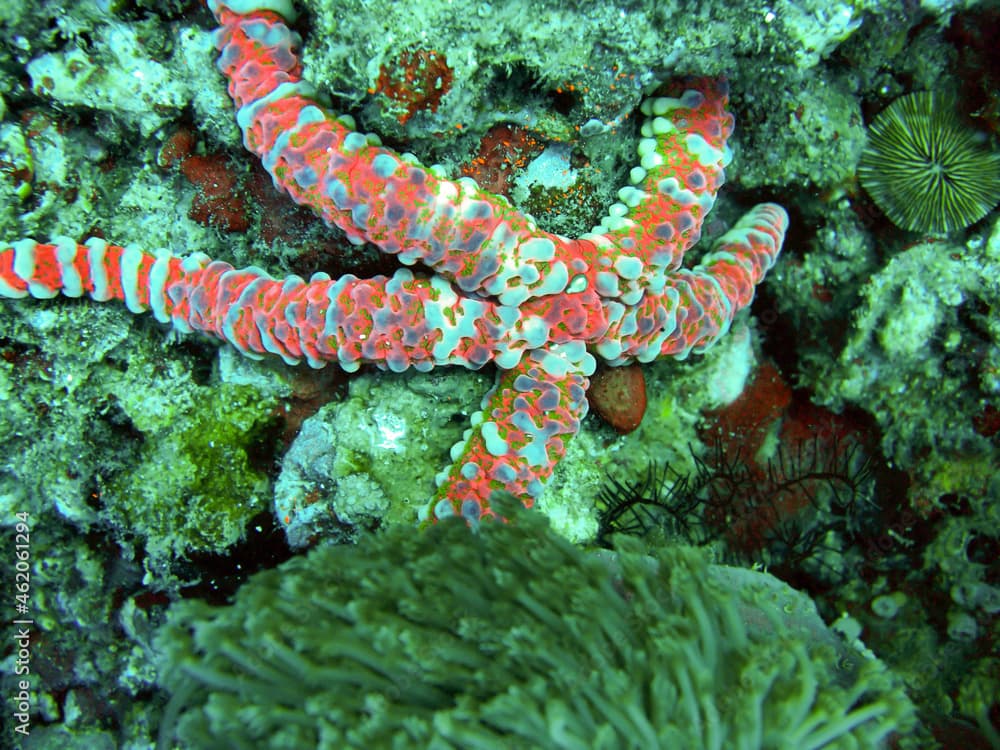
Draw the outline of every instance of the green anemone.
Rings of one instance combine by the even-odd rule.
[[[554,533],[540,513],[521,510],[514,499],[493,497],[491,503],[509,522],[483,522],[474,530],[458,519],[447,519],[421,532],[399,526],[360,539],[357,545],[325,546],[251,578],[226,608],[191,600],[175,603],[156,641],[161,682],[173,693],[161,730],[161,747],[273,750],[496,750],[502,748],[541,750],[852,750],[885,748],[893,731],[909,732],[914,711],[900,684],[878,660],[861,655],[826,628],[810,600],[764,573],[712,565],[703,549],[659,547],[654,559],[636,539],[616,539],[616,553],[587,553]]]
[[[907,230],[926,233],[946,233],[967,227],[987,214],[1000,200],[1000,153],[990,149],[979,133],[965,124],[958,114],[955,100],[951,95],[929,92],[920,92],[901,97],[890,104],[870,125],[868,143],[862,155],[858,170],[860,182],[878,206],[895,225]]]

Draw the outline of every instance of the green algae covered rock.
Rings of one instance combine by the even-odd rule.
[[[146,539],[147,552],[157,558],[183,555],[193,552],[220,552],[241,539],[248,519],[267,507],[268,481],[263,472],[252,465],[248,455],[268,424],[275,400],[261,397],[253,387],[223,383],[203,386],[188,382],[189,390],[183,391],[153,382],[145,390],[123,389],[119,392],[121,406],[143,438],[138,462],[109,481],[104,498],[108,513],[115,523]]]
[[[156,642],[162,683],[173,695],[160,739],[187,747],[324,748],[831,748],[879,747],[889,733],[910,724],[911,706],[879,661],[854,654],[845,670],[843,652],[824,638],[807,638],[774,601],[775,588],[744,584],[747,576],[717,576],[700,550],[664,548],[653,561],[634,541],[621,546],[611,559],[582,551],[553,533],[540,515],[513,511],[511,523],[488,523],[473,531],[460,521],[444,522],[421,532],[399,528],[364,538],[355,546],[325,546],[251,578],[227,608],[191,600],[173,605]]]

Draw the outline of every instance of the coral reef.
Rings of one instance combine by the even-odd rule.
[[[640,484],[651,461],[672,466],[665,492],[711,459],[718,424],[738,425],[752,478],[813,426],[828,423],[802,405],[820,402],[857,427],[864,411],[876,475],[856,528],[805,505],[770,507],[752,528],[768,532],[775,519],[833,532],[812,545],[808,564],[780,572],[813,597],[823,618],[864,643],[901,678],[918,707],[919,725],[900,748],[988,747],[1000,722],[996,595],[1000,582],[1000,495],[994,479],[1000,427],[997,375],[997,216],[935,240],[895,228],[860,189],[855,177],[868,126],[894,99],[921,91],[952,91],[982,140],[997,138],[995,12],[972,0],[734,3],[635,2],[621,15],[616,7],[554,3],[525,16],[519,3],[420,2],[411,4],[313,1],[298,8],[309,76],[364,127],[457,177],[479,157],[491,162],[484,176],[549,230],[572,235],[595,224],[632,167],[636,125],[630,114],[654,83],[678,73],[726,74],[737,121],[728,185],[704,230],[706,241],[723,233],[749,203],[773,198],[791,209],[790,238],[750,316],[702,358],[644,365],[649,407],[637,430],[625,436],[588,416],[537,506],[559,533],[584,544],[598,533],[597,495],[609,472],[629,486]],[[328,508],[314,527],[303,514],[299,542],[354,540],[364,528],[378,533],[406,518],[408,483],[435,473],[482,393],[483,374],[461,371],[419,391],[405,376],[361,374],[348,383],[249,362],[195,340],[166,339],[158,325],[103,306],[56,300],[23,308],[0,303],[0,435],[5,447],[0,477],[0,509],[12,535],[18,511],[30,516],[33,633],[30,737],[14,737],[21,747],[150,747],[162,714],[150,641],[171,600],[182,595],[222,602],[254,566],[271,567],[290,553],[265,512],[280,487],[291,501]],[[395,271],[368,249],[329,237],[325,227],[289,207],[244,152],[223,79],[215,68],[210,15],[195,2],[0,2],[0,237],[101,236],[184,254],[197,249],[240,266],[254,264],[284,273],[370,276]],[[387,410],[418,439],[402,451],[380,436]],[[228,465],[222,480],[198,467],[198,446],[217,449]],[[775,386],[756,407],[736,399],[763,379]],[[748,563],[779,559],[766,533]],[[5,651],[1,691],[14,696],[12,651]],[[721,533],[707,540],[712,551],[728,557],[732,539]],[[214,214],[235,218],[247,231],[220,232]],[[201,223],[191,216],[206,193],[216,201]],[[188,472],[169,472],[162,461],[177,451]],[[196,494],[225,502],[211,507],[187,503]],[[233,179],[234,191],[212,191],[219,178]]]

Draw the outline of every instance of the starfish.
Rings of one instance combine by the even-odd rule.
[[[183,332],[199,331],[230,343],[247,356],[278,355],[291,365],[304,361],[317,368],[334,361],[347,372],[367,363],[396,372],[454,364],[477,370],[492,361],[498,377],[458,446],[423,516],[430,519],[459,514],[473,522],[491,515],[490,494],[502,489],[533,505],[588,410],[585,393],[598,357],[613,366],[702,351],[726,332],[736,312],[751,302],[755,288],[775,261],[787,226],[787,213],[774,203],[755,206],[692,270],[680,267],[686,252],[696,243],[732,156],[725,144],[733,128],[724,82],[690,79],[677,94],[644,101],[638,166],[600,224],[576,240],[545,232],[504,198],[484,192],[471,179],[452,180],[380,145],[377,137],[356,132],[352,119],[330,112],[303,76],[296,51],[300,41],[285,23],[294,13],[288,0],[259,0],[255,3],[207,0],[220,26],[214,37],[247,149],[258,155],[278,188],[343,231],[353,243],[369,242],[423,272],[402,268],[390,276],[330,278],[327,274],[276,279],[256,267],[240,269],[198,253],[184,259],[91,239],[82,244],[64,237],[43,244],[28,238],[0,247],[0,297],[89,296],[98,301],[122,300],[133,313],[146,311]]]

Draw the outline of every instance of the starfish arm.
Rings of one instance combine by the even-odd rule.
[[[509,367],[518,363],[523,351],[549,341],[545,320],[521,315],[516,309],[458,294],[449,282],[439,277],[422,278],[402,268],[390,277],[356,278],[350,274],[334,281],[325,274],[316,274],[307,282],[298,276],[277,280],[258,268],[237,269],[198,253],[184,260],[168,254],[155,255],[132,246],[122,247],[93,238],[83,245],[64,237],[50,243],[22,240],[0,249],[0,296],[12,298],[90,295],[95,301],[123,300],[132,312],[152,311],[160,322],[168,322],[183,333],[198,331],[230,343],[246,356],[276,355],[293,365],[305,360],[316,369],[333,360],[349,372],[368,362],[399,373],[411,367],[424,372],[438,365],[457,364],[476,370],[492,360]]]
[[[576,434],[587,411],[586,389],[595,364],[581,341],[529,352],[514,369],[499,371],[496,385],[484,398],[481,410],[473,415],[472,427],[452,450],[453,466],[439,477],[439,489],[428,511],[430,517],[436,519],[457,514],[473,521],[493,514],[489,503],[490,495],[497,490],[504,490],[518,497],[530,508],[540,495],[555,466],[565,454],[566,444]]]
[[[436,365],[459,364],[475,369],[496,358],[509,341],[497,306],[490,302],[459,297],[449,283],[439,278],[415,277],[408,269],[400,269],[391,277],[377,276],[364,280],[349,274],[333,281],[327,274],[316,274],[307,282],[296,275],[277,281],[258,268],[236,269],[226,263],[212,262],[183,276],[167,290],[181,318],[179,327],[205,332],[229,342],[249,357],[275,353],[291,365],[304,359],[315,369],[335,360],[344,371],[355,372],[363,363],[398,372],[411,368],[426,372]]]
[[[641,127],[639,147],[640,164],[630,172],[631,185],[619,190],[619,200],[587,238],[596,243],[617,266],[641,263],[642,273],[632,278],[626,277],[619,295],[626,304],[634,303],[645,290],[658,291],[666,275],[680,267],[685,252],[698,241],[704,218],[712,208],[718,191],[725,181],[724,169],[733,157],[726,144],[735,123],[727,109],[728,87],[725,81],[706,78],[691,78],[672,82],[668,92],[678,96],[661,96],[645,100],[640,110],[648,118]]]
[[[17,299],[30,296],[44,300],[62,294],[69,297],[79,297],[85,294],[98,301],[116,300],[125,302],[129,310],[136,313],[151,310],[160,322],[169,322],[174,311],[164,293],[165,288],[185,275],[184,261],[168,254],[153,255],[134,246],[121,247],[93,237],[82,245],[67,237],[57,237],[50,243],[39,243],[31,239],[23,239],[8,245],[0,245],[0,296]]]
[[[730,158],[725,143],[732,129],[725,83],[696,80],[676,98],[660,97],[643,103],[647,117],[639,147],[641,165],[632,170],[631,181],[600,225],[580,242],[539,230],[531,218],[515,210],[505,198],[482,191],[470,180],[447,181],[409,158],[379,146],[377,138],[354,132],[349,118],[339,117],[321,105],[312,87],[301,78],[301,66],[294,52],[299,40],[272,10],[237,12],[221,1],[210,4],[221,27],[216,33],[220,70],[227,76],[247,148],[258,155],[279,189],[341,229],[354,241],[370,241],[409,264],[419,261],[455,282],[464,291],[482,291],[513,307],[530,298],[557,294],[584,282],[604,295],[633,304],[649,286],[658,292],[665,274],[679,265],[685,251],[698,240],[701,225],[724,178],[723,168]]]
[[[753,299],[756,287],[774,264],[781,249],[788,224],[788,215],[784,208],[777,204],[765,203],[756,206],[716,241],[713,250],[705,256],[695,270],[709,274],[716,280],[735,312],[749,305]]]
[[[726,333],[736,313],[752,301],[755,287],[771,267],[780,251],[788,221],[787,213],[777,204],[762,204],[755,207],[717,241],[715,248],[693,269],[680,269],[669,276],[661,293],[645,295],[639,304],[632,306],[611,326],[603,339],[596,344],[595,351],[611,364],[622,364],[634,359],[646,363],[666,354],[683,360],[691,351],[702,352]]]

